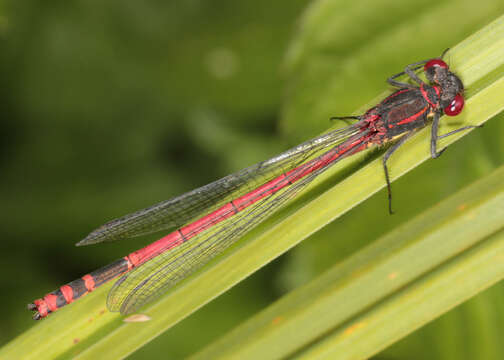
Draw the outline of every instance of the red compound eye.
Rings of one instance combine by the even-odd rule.
[[[455,116],[459,114],[462,110],[464,106],[464,99],[462,95],[458,94],[457,94],[450,104],[446,107],[444,109],[444,113],[449,116]]]
[[[428,71],[426,70],[432,67],[437,66],[444,68],[448,68],[448,66],[443,60],[439,59],[433,59],[429,61],[424,65],[424,71]]]

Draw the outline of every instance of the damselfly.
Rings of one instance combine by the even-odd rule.
[[[432,121],[431,145],[430,149],[433,159],[442,153],[437,150],[437,140],[475,126],[466,126],[441,136],[437,136],[440,117],[443,113],[450,116],[459,115],[464,105],[463,84],[442,59],[445,51],[441,57],[417,62],[406,66],[405,70],[389,78],[388,82],[399,89],[360,116],[335,117],[338,119],[353,119],[357,121],[352,124],[317,137],[268,160],[264,161],[195,190],[109,222],[92,232],[77,245],[84,245],[133,237],[171,228],[176,230],[151,244],[65,285],[28,305],[29,309],[35,311],[33,318],[38,320],[81,297],[101,285],[117,277],[121,276],[110,291],[107,302],[109,310],[128,314],[167,291],[171,287],[213,258],[278,209],[320,174],[340,160],[372,146],[394,142],[382,158],[389,199],[389,211],[392,212],[390,180],[386,160],[412,135]],[[429,84],[420,79],[416,73],[422,66]],[[398,77],[406,74],[415,84],[396,81]]]

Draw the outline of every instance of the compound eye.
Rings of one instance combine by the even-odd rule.
[[[427,71],[429,68],[437,66],[444,68],[448,68],[448,66],[443,60],[439,59],[431,59],[433,60],[429,60],[424,66],[424,71]]]
[[[450,104],[446,107],[444,109],[444,113],[448,116],[455,116],[459,114],[462,110],[464,106],[464,99],[462,95],[458,94],[457,94]]]

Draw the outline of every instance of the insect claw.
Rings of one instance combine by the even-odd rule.
[[[433,154],[432,158],[435,158],[433,159],[440,157],[442,153],[446,150],[446,146],[445,148],[434,154]]]

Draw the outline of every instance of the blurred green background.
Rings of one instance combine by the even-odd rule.
[[[0,156],[1,240],[0,244],[1,302],[0,345],[34,325],[24,304],[151,241],[152,237],[77,249],[73,244],[106,221],[189,190],[271,156],[330,127],[329,116],[350,114],[386,89],[385,79],[408,63],[440,54],[504,12],[502,1],[352,1],[332,1],[333,11],[323,15],[332,21],[320,19],[321,27],[307,26],[307,18],[314,22],[313,6],[305,1],[188,1],[178,2],[0,0],[0,87],[1,105]],[[502,115],[455,144],[439,160],[427,162],[394,183],[396,216],[388,215],[383,191],[238,285],[131,356],[138,359],[160,356],[180,358],[201,348],[287,292],[353,252],[504,162]],[[504,322],[504,291],[501,283],[378,355],[379,359],[499,359],[504,350],[499,344]],[[314,107],[319,96],[334,98],[330,108]],[[329,68],[336,74],[330,81],[311,81]],[[452,16],[431,22],[431,15],[445,10]]]

